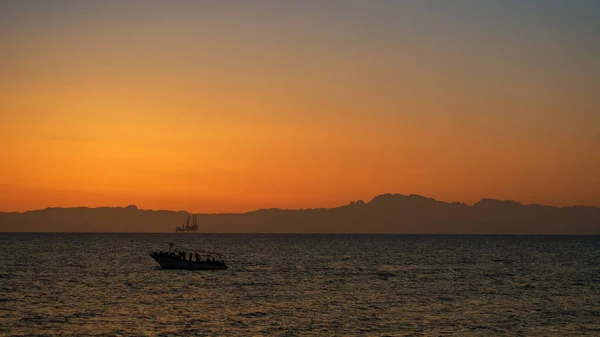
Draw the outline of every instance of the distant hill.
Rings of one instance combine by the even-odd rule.
[[[600,234],[600,208],[583,206],[557,207],[538,205],[523,205],[517,202],[484,199],[471,206],[461,203],[448,203],[416,195],[383,194],[366,203],[360,200],[340,207],[296,210],[264,209],[246,213],[198,214],[199,232],[272,233],[399,233],[430,234]],[[173,232],[176,225],[185,223],[188,211],[142,210],[132,205],[127,207],[73,208],[51,208],[20,213],[0,213],[0,231],[5,232]]]

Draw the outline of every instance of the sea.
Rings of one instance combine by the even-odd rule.
[[[498,236],[468,235],[374,235],[176,234],[54,234],[0,233],[0,335],[17,336],[417,336],[600,336],[600,236]],[[170,242],[183,246],[224,253],[229,269],[222,271],[161,270],[149,254],[153,250],[166,250]]]

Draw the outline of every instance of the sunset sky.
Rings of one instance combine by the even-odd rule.
[[[20,211],[56,206],[124,206],[132,203],[143,209],[184,209],[195,212],[237,212],[269,207],[298,208],[335,206],[385,193],[420,194],[446,201],[475,202],[483,197],[562,206],[580,204],[600,206],[600,1],[494,1],[101,1],[0,1],[0,211]]]

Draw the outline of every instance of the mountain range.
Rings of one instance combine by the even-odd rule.
[[[457,202],[444,202],[418,195],[382,194],[367,202],[361,200],[335,208],[299,209],[264,209],[243,213],[197,214],[200,233],[373,233],[422,234],[555,234],[600,235],[600,208],[585,206],[555,207],[535,204],[526,205],[513,201],[504,201],[485,198],[471,206]],[[176,226],[185,223],[188,211],[143,210],[131,205],[126,207],[72,208],[49,208],[33,211],[0,213],[0,232],[173,232]]]

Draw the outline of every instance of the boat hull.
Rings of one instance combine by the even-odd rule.
[[[184,260],[168,256],[161,256],[153,254],[150,254],[153,259],[159,264],[162,269],[174,269],[197,270],[223,270],[228,268],[225,264],[217,263],[211,263],[204,261],[196,262],[198,261],[192,261]]]

